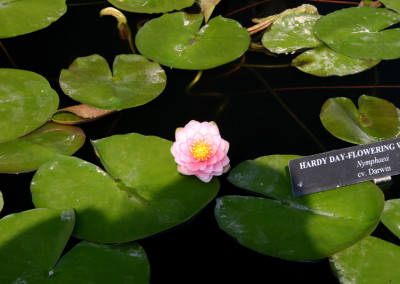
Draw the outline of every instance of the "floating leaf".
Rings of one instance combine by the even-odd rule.
[[[368,69],[374,66],[380,62],[379,60],[368,60],[357,58],[352,58],[336,52],[326,47],[322,47],[320,48],[312,49],[305,52],[296,57],[292,62],[292,65],[303,71],[303,72],[322,77],[335,75],[342,76],[358,73]]]
[[[123,0],[125,1],[117,0],[108,0],[109,4],[110,3],[119,9],[131,12],[140,13],[164,13],[169,12],[175,10],[179,10],[193,5],[195,0],[170,0],[166,1],[162,0]]]
[[[262,38],[262,44],[273,53],[286,53],[305,48],[318,47],[323,44],[313,35],[313,27],[315,23],[321,16],[316,14],[296,13],[294,14],[290,14],[281,19],[274,24],[272,26],[269,31],[265,32]]]
[[[219,16],[212,19],[199,30],[203,20],[203,14],[197,14],[191,15],[181,12],[169,14],[165,14],[146,23],[138,32],[136,38],[136,45],[139,51],[146,57],[163,65],[176,68],[197,70],[212,68],[227,63],[236,59],[242,55],[248,48],[250,43],[250,37],[247,31],[236,21]]]
[[[331,48],[337,52],[352,57],[377,60],[380,59],[394,59],[400,57],[400,29],[386,29],[390,26],[400,21],[400,15],[390,10],[364,6],[366,7],[356,7],[339,10],[327,15],[322,18],[315,24],[314,29],[315,34],[319,39],[327,44]]]
[[[382,2],[385,6],[385,7],[393,10],[397,12],[398,13],[400,13],[400,1],[398,0],[383,0],[379,1]]]
[[[359,108],[358,110],[350,99],[341,97],[328,99],[322,107],[320,118],[323,125],[331,134],[338,138],[351,143],[360,144],[365,144],[379,141],[387,139],[392,139],[397,137],[400,129],[400,121],[399,110],[391,103],[380,98],[363,95],[359,97],[358,104]]]
[[[2,193],[0,191],[0,211],[1,211],[4,205],[4,202]]]
[[[113,136],[92,142],[95,148],[109,174],[94,165],[73,157],[59,156],[39,168],[34,177],[31,186],[33,203],[38,207],[61,208],[75,208],[77,216],[77,220],[73,235],[78,237],[103,243],[120,242],[125,242],[138,239],[158,233],[189,220],[205,206],[216,196],[219,186],[217,178],[206,184],[193,177],[183,176],[178,174],[175,162],[170,152],[172,142],[157,137],[134,134]]]
[[[84,104],[105,110],[119,110],[139,106],[145,104],[154,99],[163,91],[166,85],[166,76],[164,71],[156,62],[151,62],[142,56],[138,55],[118,55],[115,59],[113,65],[113,74],[110,70],[107,61],[99,55],[95,54],[90,56],[77,58],[70,66],[69,69],[62,69],[60,77],[60,85],[65,94],[78,101]]]
[[[205,21],[205,23],[207,23],[212,13],[216,6],[220,1],[221,0],[198,0],[198,3],[201,8]]]
[[[242,196],[227,196],[217,199],[215,215],[220,228],[236,239],[241,244],[258,252],[272,256],[292,260],[315,260],[329,256],[352,245],[371,233],[379,222],[384,200],[381,190],[375,185],[369,182],[303,196],[295,198],[292,194],[290,179],[288,171],[288,161],[299,156],[279,155],[274,155],[243,162],[230,172],[229,181],[238,186],[271,198]]]
[[[51,119],[55,122],[59,124],[63,124],[72,125],[89,122],[100,118],[112,113],[114,111],[98,109],[84,104],[72,106],[60,109],[53,115]]]
[[[81,129],[76,127],[61,125],[53,123],[48,123],[28,135],[18,139],[6,142],[0,144],[0,173],[18,173],[35,170],[41,165],[50,160],[57,154],[66,155],[71,155],[77,151],[85,142],[85,135]]]
[[[391,199],[393,200],[388,200],[385,202],[385,206],[383,212],[382,211],[381,221],[390,231],[398,237],[400,238],[400,199]]]
[[[400,275],[398,270],[400,265],[400,247],[375,237],[370,236],[351,247],[332,256],[330,259],[331,266],[334,273],[338,278],[341,283],[400,283]]]
[[[41,76],[35,73],[27,71],[14,69],[0,69],[0,142],[3,142],[15,139],[27,134],[36,129],[45,123],[57,109],[59,101],[58,95],[50,86],[47,80]]]
[[[36,1],[28,0],[0,0],[0,38],[6,38],[29,33],[42,29],[48,26],[53,22],[57,20],[66,12],[67,8],[64,0],[34,0]]]

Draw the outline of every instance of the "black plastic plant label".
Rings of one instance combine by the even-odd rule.
[[[374,180],[390,176],[396,175],[400,173],[400,138],[395,139],[387,140],[374,143],[356,146],[322,153],[291,160],[289,162],[289,170],[291,178],[292,188],[294,197],[318,192],[367,181]]]

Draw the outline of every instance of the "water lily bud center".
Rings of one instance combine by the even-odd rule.
[[[197,140],[192,143],[192,147],[190,147],[190,151],[195,159],[202,161],[206,160],[210,157],[213,152],[209,143],[202,138],[199,140]]]

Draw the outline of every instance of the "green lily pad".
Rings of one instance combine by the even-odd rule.
[[[327,130],[333,135],[338,138],[351,143],[360,144],[365,144],[379,141],[387,139],[392,139],[398,137],[398,130],[400,126],[400,121],[399,110],[391,103],[380,98],[363,95],[359,97],[358,104],[359,108],[358,110],[350,99],[341,97],[328,99],[322,107],[320,117],[322,123]]]
[[[179,10],[193,5],[195,0],[170,0],[166,1],[162,0],[123,0],[125,1],[117,0],[108,0],[109,4],[110,3],[119,9],[126,11],[138,13],[164,13],[169,12],[175,10]]]
[[[19,139],[6,142],[0,144],[0,173],[20,173],[35,170],[41,165],[50,160],[57,154],[66,155],[71,155],[77,151],[85,142],[85,135],[80,128],[52,123],[48,123],[37,130]]]
[[[269,51],[276,53],[286,53],[305,48],[310,48],[319,46],[323,44],[313,35],[313,27],[315,23],[321,16],[316,14],[298,13],[293,14],[289,14],[272,25],[272,26],[268,31],[263,34],[262,43]]]
[[[199,70],[213,68],[235,60],[239,57],[248,49],[250,42],[250,37],[246,29],[241,26],[238,22],[231,19],[224,18],[220,16],[212,18],[209,22],[200,29],[203,19],[203,14],[194,14],[192,15],[180,12],[169,14],[165,14],[160,17],[147,22],[138,32],[136,36],[136,45],[141,54],[148,58],[166,66],[183,69]]]
[[[354,7],[336,11],[320,19],[314,26],[314,32],[317,37],[331,48],[337,52],[352,57],[377,60],[380,59],[395,59],[400,57],[400,29],[386,29],[396,23],[400,22],[400,15],[392,11],[385,9],[369,7]]]
[[[190,219],[212,200],[218,192],[219,186],[218,180],[214,179],[209,183],[204,183],[194,177],[183,176],[178,173],[176,164],[170,151],[173,142],[152,136],[145,136],[137,134],[127,134],[114,136],[94,141],[93,144],[102,162],[109,174],[94,165],[74,157],[58,156],[38,169],[31,184],[32,198],[36,207],[60,209],[65,208],[75,208],[77,216],[77,220],[73,234],[77,237],[104,243],[125,242],[149,236],[171,228]]]
[[[60,85],[65,94],[78,101],[84,104],[105,110],[119,110],[139,106],[145,104],[154,99],[161,94],[166,85],[166,76],[164,71],[157,63],[151,62],[142,56],[138,55],[117,55],[113,64],[113,74],[110,70],[107,61],[101,56],[95,54],[90,56],[77,58],[67,69],[62,70],[60,76]]]
[[[234,196],[227,196],[217,199],[215,210],[216,219],[220,228],[232,236],[242,245],[261,253],[275,257],[291,260],[314,260],[327,257],[352,245],[371,233],[379,223],[380,217],[384,204],[384,198],[380,189],[372,183],[368,182],[294,198],[292,194],[289,174],[287,169],[288,161],[298,157],[289,155],[273,155],[243,162],[231,171],[228,180],[237,186],[257,193],[266,197]]]
[[[2,193],[0,191],[0,213],[4,205],[4,202]]]
[[[398,13],[400,13],[400,1],[398,0],[381,0],[383,1],[379,1],[384,4],[386,8],[391,9],[397,12]]]
[[[379,60],[369,60],[351,57],[338,53],[326,47],[322,47],[309,50],[299,55],[292,61],[292,65],[304,72],[314,75],[323,77],[336,75],[337,76],[342,76],[359,73],[373,67],[381,61]]]
[[[53,22],[59,19],[68,10],[64,0],[37,0],[33,1],[29,0],[0,0],[0,38],[6,38],[29,33],[42,29],[48,26]]]
[[[51,116],[58,108],[59,99],[57,94],[50,86],[47,80],[43,77],[35,73],[27,71],[14,69],[0,69],[0,142],[4,142],[16,139],[33,131],[48,121]]]
[[[370,236],[355,245],[337,254],[333,255],[330,259],[331,266],[334,273],[338,278],[341,283],[400,283],[400,274],[397,272],[400,265],[400,247],[375,237]]]
[[[400,238],[400,199],[391,199],[393,200],[388,200],[385,202],[385,206],[383,212],[382,211],[381,221],[390,231],[398,237]]]

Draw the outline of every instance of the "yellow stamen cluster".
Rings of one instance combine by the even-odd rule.
[[[202,138],[199,140],[197,140],[192,143],[192,147],[190,147],[190,150],[194,158],[198,160],[203,161],[207,160],[211,155],[213,152],[209,143],[208,143]]]

